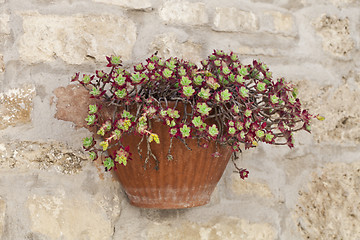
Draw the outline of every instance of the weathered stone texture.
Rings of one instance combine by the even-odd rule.
[[[0,238],[1,240],[4,232],[5,226],[6,210],[6,203],[0,196]]]
[[[213,29],[216,31],[237,32],[238,31],[248,32],[252,32],[258,30],[258,20],[255,14],[251,12],[245,11],[235,8],[216,8],[216,12],[213,24]]]
[[[203,25],[208,23],[208,16],[206,10],[205,4],[198,2],[191,3],[187,1],[171,0],[170,1],[166,1],[163,5],[159,10],[159,15],[161,19],[167,23],[175,24],[196,25]]]
[[[201,57],[202,45],[189,41],[183,42],[179,42],[175,34],[165,34],[157,36],[150,46],[151,52],[159,51],[159,56],[166,58],[173,57],[177,57],[185,59],[196,63],[201,61]]]
[[[4,56],[0,54],[0,73],[1,73],[5,72],[5,65],[3,57]]]
[[[2,35],[6,35],[10,34],[10,25],[9,27],[10,15],[8,14],[3,13],[1,14],[0,15],[0,36]]]
[[[232,174],[228,183],[227,181],[227,188],[228,188],[236,195],[251,195],[251,197],[270,198],[274,197],[272,192],[270,189],[268,184],[248,179],[244,180],[240,178],[238,174]]]
[[[360,143],[360,128],[359,124],[360,120],[360,105],[356,103],[360,102],[360,87],[346,83],[341,85],[337,88],[329,86],[320,86],[313,82],[302,81],[298,84],[301,98],[305,104],[305,106],[310,108],[311,112],[319,114],[325,117],[325,121],[313,121],[312,132],[315,138],[321,141],[343,143]]]
[[[1,118],[0,125],[0,129],[4,129],[10,126],[14,126],[21,123],[27,123],[31,121],[31,114],[33,107],[33,98],[35,95],[35,88],[29,85],[22,88],[11,89],[4,93],[0,93],[0,114]]]
[[[146,10],[151,9],[152,5],[151,1],[149,0],[94,0],[92,1],[96,2],[115,5],[126,8],[140,10]]]
[[[54,94],[55,94],[57,98],[56,105],[57,111],[55,115],[56,118],[62,120],[66,121],[70,121],[74,123],[76,127],[86,127],[86,123],[85,119],[88,114],[88,110],[87,106],[95,102],[90,99],[89,92],[80,85],[69,85],[66,87],[61,87],[54,90]]]
[[[278,34],[282,34],[287,36],[291,36],[296,35],[296,30],[295,21],[293,15],[289,13],[285,13],[274,11],[266,11],[268,12],[264,12],[262,21],[261,22],[261,26],[263,30]]]
[[[360,239],[360,195],[359,191],[360,181],[360,162],[355,162],[351,164],[341,163],[332,163],[325,166],[320,177],[314,174],[307,190],[300,192],[299,203],[295,211],[296,221],[300,231],[303,235],[305,239]]]
[[[35,233],[39,233],[47,237],[45,239],[89,239],[98,240],[102,239],[106,240],[111,238],[113,231],[110,221],[106,217],[106,215],[101,208],[94,202],[90,201],[87,199],[69,199],[62,196],[44,195],[34,195],[28,199],[27,204],[31,221],[31,230]]]
[[[204,239],[219,240],[236,240],[240,239],[255,240],[269,240],[276,239],[277,233],[275,229],[268,223],[250,223],[246,220],[233,217],[220,217],[206,223],[195,223],[183,221],[175,225],[163,223],[155,223],[149,226],[147,230],[147,239],[151,240],[162,239],[187,240],[200,240]]]
[[[62,173],[67,174],[73,174],[79,172],[82,168],[83,162],[88,160],[87,156],[83,153],[79,151],[76,151],[58,142],[50,142],[46,143],[25,141],[13,141],[15,142],[0,143],[0,168],[15,168],[19,170],[24,170],[29,171],[35,169],[46,169],[53,168]]]
[[[123,17],[108,15],[75,15],[71,16],[43,15],[31,12],[22,14],[23,18],[23,25],[24,33],[20,40],[19,46],[19,50],[22,60],[32,63],[51,61],[59,58],[69,64],[81,64],[88,58],[98,61],[105,61],[105,56],[112,54],[121,55],[124,60],[130,60],[133,46],[136,40],[136,26],[131,20]]]
[[[349,28],[349,19],[347,18],[341,19],[335,16],[324,15],[316,20],[314,24],[318,34],[321,36],[323,49],[328,52],[335,56],[343,58],[349,56],[354,47],[354,42],[350,35]]]

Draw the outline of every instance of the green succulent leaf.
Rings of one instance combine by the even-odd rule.
[[[274,137],[274,135],[270,133],[267,133],[265,136],[265,141],[268,142],[272,142],[272,141]]]
[[[222,70],[223,74],[227,75],[231,73],[231,70],[226,66],[227,67],[223,67]]]
[[[121,99],[127,96],[127,92],[126,88],[122,88],[124,89],[118,90],[116,91],[115,94],[117,97]]]
[[[197,128],[198,128],[202,127],[204,123],[200,116],[196,116],[198,117],[194,117],[192,121],[193,125]]]
[[[89,156],[92,161],[96,160],[97,158],[98,157],[96,152],[91,151],[90,153],[89,151]]]
[[[266,83],[262,82],[260,82],[256,85],[258,86],[256,87],[259,92],[262,92],[266,90]]]
[[[135,72],[137,73],[132,73],[131,75],[131,79],[133,83],[137,84],[141,82],[142,81],[142,77],[139,72]]]
[[[191,129],[185,124],[180,128],[180,132],[183,138],[186,138],[190,136]]]
[[[232,93],[230,93],[228,89],[226,89],[222,91],[221,94],[221,100],[224,101],[229,101],[232,95]]]
[[[193,95],[195,91],[192,86],[184,86],[183,89],[183,94],[187,97],[189,97]]]
[[[236,132],[236,128],[234,127],[229,127],[228,132],[230,135],[234,135]]]
[[[201,85],[202,84],[204,80],[202,76],[200,75],[199,75],[195,77],[194,80],[195,85]]]
[[[82,80],[84,84],[86,84],[90,83],[91,79],[91,77],[89,75],[85,74],[84,75]]]
[[[87,149],[88,148],[89,148],[93,145],[94,141],[93,137],[85,137],[83,140],[83,147]]]
[[[205,103],[198,103],[197,106],[197,111],[203,116],[208,116],[210,111],[211,111],[211,108]]]
[[[172,76],[173,72],[173,71],[167,68],[165,70],[164,68],[163,75],[165,78],[170,78]]]
[[[98,144],[102,147],[103,151],[106,151],[107,150],[109,145],[108,141],[103,141]]]
[[[244,98],[250,97],[249,96],[249,90],[243,86],[242,86],[239,91],[239,94]]]
[[[244,77],[240,75],[237,75],[236,78],[236,82],[240,83],[241,84],[245,82]]]
[[[210,95],[211,95],[210,93],[210,89],[207,89],[201,88],[200,93],[199,91],[198,96],[205,100],[209,99]]]
[[[120,86],[123,86],[126,82],[126,77],[125,77],[121,75],[118,76],[114,79],[116,83]]]
[[[272,95],[271,94],[270,99],[273,104],[275,104],[279,103],[279,97],[276,96],[276,95]]]
[[[95,123],[96,119],[96,116],[93,114],[89,115],[88,115],[85,120],[87,123],[87,125],[91,125]]]
[[[97,88],[95,87],[94,86],[90,92],[91,95],[93,96],[97,96],[101,94],[100,90]]]
[[[121,62],[121,57],[119,56],[111,56],[111,64],[116,65],[120,65],[122,61]]]
[[[187,86],[191,84],[192,82],[188,77],[182,76],[180,83],[182,86]]]
[[[265,132],[261,130],[257,130],[255,133],[258,138],[263,138],[265,134]]]
[[[241,74],[243,76],[248,75],[248,72],[246,67],[242,67],[238,70],[239,74]]]
[[[215,137],[218,135],[219,131],[216,125],[214,123],[210,128],[209,126],[208,132],[210,136]]]
[[[109,157],[107,157],[103,162],[104,167],[108,170],[109,170],[114,167],[114,161]]]
[[[89,114],[93,114],[97,113],[98,109],[97,105],[95,104],[93,105],[89,105]]]

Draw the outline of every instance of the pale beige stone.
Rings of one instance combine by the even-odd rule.
[[[0,36],[3,35],[9,35],[10,33],[10,28],[9,23],[10,19],[10,15],[8,14],[2,13],[4,14],[0,14]]]
[[[166,223],[154,223],[149,226],[146,231],[147,239],[152,240],[162,239],[163,240],[209,240],[207,239],[216,240],[236,240],[240,239],[253,240],[269,240],[276,239],[277,233],[275,229],[268,223],[250,223],[246,220],[233,217],[218,217],[206,223],[196,223],[185,221],[176,222],[176,224]]]
[[[250,195],[257,196],[261,198],[270,198],[274,197],[272,192],[267,184],[248,179],[244,180],[239,177],[239,174],[232,174],[230,178],[230,182],[229,186],[234,194],[239,195]]]
[[[122,56],[123,60],[128,60],[131,58],[132,50],[136,40],[136,25],[129,19],[122,17],[110,15],[76,15],[70,16],[44,15],[34,12],[27,12],[22,14],[24,33],[19,42],[19,52],[22,60],[32,63],[51,61],[59,58],[70,64],[81,64],[87,59],[94,59],[97,61],[106,61],[105,57],[113,54]]]
[[[150,47],[150,51],[153,52],[158,51],[158,55],[164,58],[174,57],[178,57],[192,62],[197,63],[201,61],[201,57],[202,45],[189,41],[183,42],[179,42],[175,34],[170,33],[166,34],[158,35],[152,43]]]
[[[314,23],[315,28],[322,39],[322,44],[324,51],[328,52],[333,55],[339,57],[347,57],[351,52],[355,45],[353,40],[350,35],[349,28],[349,19],[347,18],[342,19],[335,16],[322,15],[321,17],[317,19]]]
[[[1,119],[0,124],[0,129],[4,129],[10,126],[14,126],[21,123],[27,123],[31,121],[31,114],[33,107],[33,99],[35,95],[35,88],[29,85],[22,88],[11,89],[4,93],[0,93],[0,115]]]
[[[5,228],[5,224],[6,210],[6,203],[1,197],[0,199],[0,239],[2,239],[2,236],[4,232]]]
[[[299,97],[302,101],[305,107],[310,109],[312,113],[326,117],[324,121],[312,120],[312,134],[316,140],[324,142],[339,143],[343,143],[347,144],[352,143],[360,143],[360,105],[355,103],[360,102],[360,87],[356,85],[352,85],[345,83],[338,87],[326,86],[320,86],[314,82],[300,81],[297,85],[299,89]]]
[[[5,66],[3,58],[3,56],[4,55],[0,54],[0,73],[6,72],[5,71]]]
[[[61,143],[57,142],[42,142],[20,141],[13,141],[13,142],[0,143],[0,166],[2,169],[9,168],[15,168],[18,170],[23,170],[30,171],[34,169],[46,169],[53,168],[62,173],[67,174],[74,174],[79,172],[82,168],[83,163],[88,160],[88,157],[83,153],[77,150],[72,149]]]
[[[314,173],[307,189],[300,193],[298,205],[296,208],[294,216],[299,230],[303,235],[305,239],[360,239],[360,195],[359,191],[360,177],[360,161],[349,164],[345,163],[332,163],[325,165],[320,176]]]
[[[271,47],[255,47],[243,45],[236,49],[235,48],[236,53],[237,53],[240,55],[251,55],[256,56],[261,55],[272,56],[276,56],[283,55],[283,53],[278,49]]]
[[[27,204],[29,212],[31,224],[31,231],[45,235],[49,239],[72,239],[105,240],[110,239],[113,233],[112,225],[103,210],[94,202],[88,199],[80,198],[70,199],[63,196],[35,195],[28,198]]]
[[[294,17],[289,13],[284,13],[276,11],[268,11],[264,13],[265,18],[264,21],[267,21],[263,24],[268,28],[264,30],[273,32],[278,34],[278,33],[286,35],[294,35],[295,33],[295,24]]]
[[[170,0],[165,2],[159,10],[159,15],[162,20],[168,23],[174,24],[197,25],[203,25],[208,23],[208,17],[205,4],[200,2],[196,2],[192,3],[187,1]]]
[[[152,5],[151,1],[149,0],[94,0],[92,1],[96,2],[115,5],[126,8],[140,10],[146,10],[151,9]]]
[[[231,7],[232,8],[226,7],[216,8],[216,12],[213,24],[213,29],[217,31],[238,32],[236,31],[250,32],[258,30],[258,20],[254,13],[246,11]]]

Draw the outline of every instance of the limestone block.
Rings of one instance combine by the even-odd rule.
[[[351,164],[343,163],[332,163],[325,166],[322,171],[322,174],[319,176],[314,173],[307,190],[299,193],[299,201],[294,214],[299,231],[303,234],[304,239],[360,239],[360,195],[359,191],[360,177],[360,160]]]
[[[201,61],[201,57],[202,45],[189,41],[184,42],[180,42],[177,38],[175,34],[169,33],[171,34],[166,34],[158,35],[152,43],[150,47],[150,51],[152,52],[158,51],[158,55],[164,58],[168,58],[174,56],[196,63]]]
[[[88,160],[86,155],[78,150],[74,150],[61,143],[55,142],[48,142],[46,143],[42,142],[20,141],[16,141],[12,142],[0,143],[0,168],[15,168],[18,170],[30,171],[34,169],[47,169],[52,168],[64,174],[75,174],[82,170],[83,163]]]
[[[112,54],[121,55],[124,60],[130,60],[133,46],[136,40],[136,25],[129,19],[122,17],[110,15],[74,15],[70,16],[44,15],[34,12],[27,12],[22,14],[24,33],[19,42],[19,52],[22,60],[32,63],[45,62],[55,60],[57,57],[70,64],[81,64],[87,59],[94,59],[97,61],[106,61],[105,57]]]
[[[0,200],[0,239],[2,239],[2,236],[4,232],[5,224],[6,208],[6,203],[1,197]]]
[[[276,11],[268,11],[263,14],[263,17],[261,23],[262,29],[263,27],[265,31],[268,31],[277,34],[282,34],[287,36],[291,36],[296,34],[296,30],[295,21],[293,15],[289,13],[285,13]]]
[[[258,30],[258,20],[254,13],[246,11],[231,7],[231,8],[226,7],[216,8],[216,12],[213,24],[213,30],[218,31],[235,32],[239,31],[246,32],[253,32]]]
[[[228,183],[228,181],[226,182],[227,188],[228,188],[236,195],[248,195],[257,196],[261,198],[270,198],[274,197],[272,192],[267,184],[261,182],[248,179],[244,180],[242,180],[239,176],[239,174],[232,174]]]
[[[9,35],[10,33],[10,28],[9,23],[10,19],[10,15],[3,13],[1,14],[0,15],[0,36],[3,35]]]
[[[5,71],[5,66],[3,58],[3,56],[4,55],[0,54],[0,73],[6,72]]]
[[[255,240],[267,240],[276,239],[277,234],[275,229],[269,223],[250,223],[246,220],[233,217],[219,217],[206,223],[196,223],[184,221],[173,224],[161,222],[161,224],[157,223],[150,225],[146,231],[147,239],[152,240],[162,239],[187,240],[200,240],[204,239],[219,240],[236,240],[240,239]]]
[[[27,123],[31,121],[31,114],[33,107],[33,98],[35,95],[35,88],[31,85],[20,88],[11,89],[4,93],[0,93],[0,114],[1,118],[0,125],[0,129],[4,129],[10,126],[14,126],[21,123]]]
[[[82,199],[78,198],[64,198],[64,196],[42,195],[34,195],[28,198],[27,205],[29,212],[31,224],[31,231],[35,233],[39,233],[47,237],[45,239],[81,239],[106,240],[111,238],[113,231],[111,221],[108,220],[102,208],[92,201],[86,198]]]
[[[320,86],[314,82],[300,81],[297,85],[299,89],[300,97],[305,107],[310,109],[314,113],[320,114],[326,118],[324,121],[312,121],[312,134],[318,141],[335,143],[343,143],[347,144],[352,143],[360,143],[360,104],[353,104],[360,102],[360,86],[352,85],[347,83],[343,84],[338,87],[326,86]]]
[[[335,16],[323,15],[315,21],[314,25],[318,35],[320,35],[322,39],[322,44],[324,51],[325,51],[337,57],[344,58],[348,57],[354,47],[354,42],[350,35],[349,28],[349,18],[341,19]]]
[[[96,2],[115,5],[126,8],[138,10],[147,10],[151,9],[152,5],[152,4],[150,0],[94,0],[92,1]]]
[[[94,100],[91,100],[89,97],[88,91],[80,85],[69,85],[66,87],[60,87],[54,90],[54,93],[57,98],[56,105],[57,110],[55,116],[56,118],[62,120],[74,122],[76,127],[86,127],[86,123],[85,119],[88,114],[88,105],[94,103]]]
[[[197,25],[204,25],[208,23],[208,16],[206,10],[205,4],[200,2],[189,3],[188,1],[170,0],[165,2],[159,10],[159,15],[161,19],[167,23],[174,24]]]

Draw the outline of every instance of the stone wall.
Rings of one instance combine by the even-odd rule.
[[[54,239],[197,239],[201,240],[230,239],[360,239],[360,9],[360,0],[243,0],[239,1],[195,0],[188,1],[172,0],[28,0],[0,0],[0,228],[0,239]],[[173,210],[157,210],[141,209],[131,206],[118,183],[110,173],[105,173],[100,164],[89,161],[81,148],[81,139],[89,133],[82,125],[83,117],[76,106],[86,100],[73,95],[83,90],[68,85],[71,76],[77,71],[90,72],[105,65],[105,55],[121,54],[126,66],[137,63],[157,51],[164,57],[173,55],[197,62],[212,52],[214,48],[237,52],[245,64],[256,58],[266,62],[276,77],[283,77],[297,85],[304,105],[312,111],[326,117],[326,121],[313,123],[313,135],[299,132],[295,149],[262,145],[242,153],[237,164],[250,170],[250,178],[243,182],[233,171],[234,167],[229,164],[208,205],[191,209]]]

